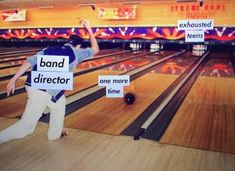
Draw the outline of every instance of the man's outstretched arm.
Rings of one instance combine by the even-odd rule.
[[[88,22],[82,19],[81,21],[81,25],[82,23],[83,25],[87,30],[90,38],[91,46],[91,47],[94,51],[94,55],[98,53],[99,51],[99,46],[95,37],[90,26]]]

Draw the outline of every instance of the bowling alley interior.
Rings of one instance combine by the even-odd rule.
[[[21,121],[29,97],[26,92],[25,83],[27,76],[33,71],[29,69],[22,74],[16,82],[14,92],[8,94],[7,87],[10,81],[29,57],[36,56],[39,62],[39,53],[50,47],[64,47],[71,35],[77,35],[85,41],[80,48],[85,49],[93,46],[90,34],[81,21],[86,21],[90,27],[99,47],[99,52],[92,57],[86,58],[73,69],[72,89],[65,89],[66,102],[64,124],[64,134],[57,140],[48,140],[47,136],[50,122],[50,110],[47,106],[42,114],[33,133],[22,138],[17,138],[0,144],[0,171],[40,171],[44,170],[57,171],[189,171],[235,171],[235,21],[234,14],[235,0],[82,0],[0,0],[0,6],[0,114],[0,143],[4,130]],[[48,91],[65,82],[66,78],[62,76],[53,78],[53,87],[38,91]],[[45,73],[36,79],[51,82]]]

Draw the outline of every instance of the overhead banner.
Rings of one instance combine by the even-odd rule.
[[[7,22],[20,21],[25,21],[26,19],[26,10],[14,9],[12,10],[6,10],[2,11],[2,17],[3,21]]]
[[[215,18],[219,17],[220,18],[222,14],[229,15],[224,13],[226,13],[231,9],[233,9],[234,8],[230,6],[235,2],[229,2],[229,0],[226,1],[228,2],[224,2],[227,0],[219,2],[219,1],[212,2],[200,1],[199,3],[197,2],[189,2],[191,3],[184,1],[186,2],[176,3],[171,3],[171,5],[169,5],[170,11],[173,16],[177,16],[177,18],[197,19],[199,18],[202,19]]]
[[[98,10],[98,19],[127,19],[127,20],[131,19],[135,19],[136,17],[136,6],[128,6],[124,5],[126,6],[109,7],[99,7]]]

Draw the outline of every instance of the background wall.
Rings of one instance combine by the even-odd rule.
[[[98,19],[97,12],[97,5],[96,10],[92,10],[91,6],[77,7],[79,6],[73,7],[68,5],[67,7],[59,7],[48,9],[43,9],[35,8],[27,9],[27,21],[21,22],[3,22],[3,20],[0,20],[0,29],[17,28],[34,28],[57,27],[80,27],[80,24],[78,22],[78,18],[85,18],[89,20],[92,26],[96,27],[105,26],[172,26],[176,26],[179,19],[214,19],[215,23],[215,26],[222,26],[235,27],[234,8],[235,10],[235,1],[228,0],[220,1],[212,0],[208,0],[200,6],[198,2],[196,3],[172,3],[166,2],[136,4],[137,15],[135,20],[102,20]]]

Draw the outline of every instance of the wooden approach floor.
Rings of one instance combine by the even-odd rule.
[[[114,136],[88,132],[74,129],[67,129],[70,133],[69,137],[52,142],[48,141],[46,137],[48,125],[44,123],[39,123],[34,133],[26,138],[20,140],[16,140],[0,145],[0,171],[40,171],[44,170],[57,171],[144,171],[200,171],[234,171],[235,165],[235,155],[224,153],[206,151],[164,144],[157,143],[159,142],[142,139],[138,141],[134,141],[131,137],[121,136]],[[0,116],[0,130],[10,125],[16,121],[15,119],[7,119]]]

